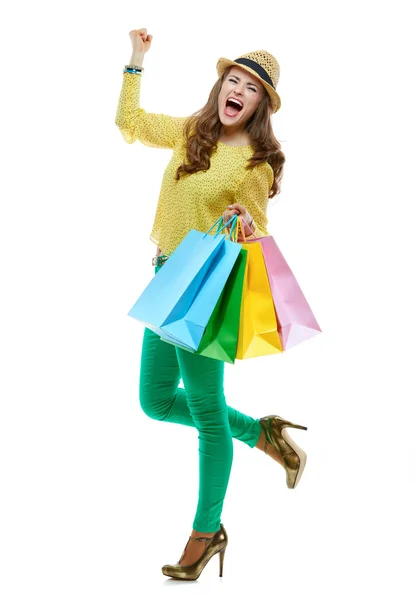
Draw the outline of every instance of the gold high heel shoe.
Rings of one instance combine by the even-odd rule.
[[[190,565],[182,566],[179,564],[185,553],[188,542],[178,562],[174,565],[167,564],[162,567],[162,573],[167,576],[187,580],[196,580],[200,575],[206,565],[212,556],[219,552],[220,565],[219,566],[219,576],[222,577],[223,569],[224,555],[228,541],[227,533],[221,522],[220,529],[211,537],[195,537],[189,536],[189,540],[191,539],[206,542],[206,546],[204,551],[200,558],[194,563]]]
[[[264,452],[266,453],[267,443],[271,444],[280,454],[283,460],[286,473],[286,481],[288,488],[292,489],[296,487],[300,480],[306,464],[307,456],[305,452],[297,446],[285,430],[286,427],[293,427],[298,429],[307,430],[307,427],[296,424],[286,420],[277,415],[269,415],[259,420],[262,427],[265,433],[265,441]]]

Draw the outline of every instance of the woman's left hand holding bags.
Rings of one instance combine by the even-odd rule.
[[[226,223],[236,214],[240,215],[245,221],[244,228],[244,232],[245,236],[250,236],[253,232],[253,218],[248,211],[244,206],[238,203],[233,204],[229,205],[223,214],[223,222]],[[225,228],[229,231],[229,227]],[[252,224],[252,227],[249,226]]]

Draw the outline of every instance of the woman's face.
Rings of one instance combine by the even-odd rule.
[[[255,111],[263,95],[266,91],[260,80],[256,77],[243,69],[233,66],[223,81],[221,90],[218,99],[218,109],[219,117],[223,125],[228,129],[232,129],[239,130],[244,128],[244,125],[250,118]],[[227,104],[230,98],[234,98],[242,103],[242,107],[239,111],[234,104]]]

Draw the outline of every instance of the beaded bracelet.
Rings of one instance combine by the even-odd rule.
[[[125,65],[126,68],[138,69],[139,70],[144,70],[144,67],[139,65],[129,64]]]
[[[136,65],[125,65],[124,72],[126,72],[140,74],[144,71],[144,68]]]

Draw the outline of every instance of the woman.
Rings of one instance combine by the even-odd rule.
[[[279,67],[275,57],[264,51],[256,51],[242,56],[234,61],[222,58],[217,63],[218,79],[211,91],[205,107],[190,117],[174,117],[162,114],[147,113],[139,104],[144,55],[150,48],[153,36],[143,28],[129,32],[133,48],[131,60],[123,72],[123,81],[115,122],[127,144],[138,140],[147,146],[173,149],[173,155],[165,171],[150,239],[158,246],[153,262],[156,274],[191,228],[207,232],[222,214],[225,224],[235,213],[243,216],[245,235],[268,235],[266,211],[269,198],[278,193],[285,158],[273,133],[269,116],[280,108],[280,99],[275,89],[279,76]],[[233,437],[259,449],[281,464],[285,468],[287,486],[292,489],[299,483],[306,461],[306,454],[291,439],[286,432],[286,426],[307,429],[272,414],[257,420],[226,405],[223,387],[224,362],[192,353],[162,341],[159,336],[145,327],[142,348],[140,379],[140,405],[150,418],[196,427],[199,432],[199,498],[192,531],[178,563],[162,567],[163,574],[180,579],[197,579],[210,557],[220,551],[220,577],[228,538],[220,519],[233,459]],[[178,387],[181,378],[185,389]]]

